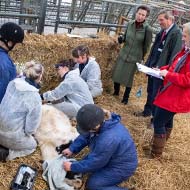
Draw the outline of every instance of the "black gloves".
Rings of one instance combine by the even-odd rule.
[[[122,35],[121,34],[118,38],[118,43],[120,44],[124,42],[124,36]]]
[[[43,95],[44,94],[40,94],[41,100],[44,100]]]

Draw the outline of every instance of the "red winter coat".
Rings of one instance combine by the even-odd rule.
[[[164,85],[165,87],[168,82],[171,82],[171,85],[166,88],[165,90],[158,92],[158,93],[153,104],[159,107],[167,110],[171,112],[179,113],[183,113],[190,112],[190,54],[188,55],[184,65],[182,67],[178,73],[177,73],[173,71],[179,59],[179,58],[183,56],[185,52],[182,49],[182,51],[178,53],[178,54],[173,61],[171,66],[165,66],[161,68],[162,70],[167,68],[168,72],[164,80]]]

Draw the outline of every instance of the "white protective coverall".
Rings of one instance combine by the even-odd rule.
[[[65,78],[54,90],[43,93],[43,99],[47,101],[51,101],[63,99],[63,101],[59,103],[53,104],[53,106],[54,106],[65,113],[69,118],[75,117],[78,111],[83,105],[88,104],[94,104],[93,99],[91,94],[88,88],[88,86],[82,78],[80,77],[78,68],[75,69],[70,71],[69,71]]]
[[[37,144],[36,141],[32,135],[35,133],[40,123],[41,117],[41,99],[37,88],[31,85],[25,81],[25,78],[17,78],[10,82],[8,86],[4,97],[0,105],[0,144],[9,149],[9,155],[7,160],[11,160],[17,157],[25,156],[32,153],[36,148]]]
[[[93,97],[96,97],[101,95],[103,91],[101,77],[101,72],[99,64],[96,61],[94,57],[90,57],[88,62],[82,71],[80,75],[88,85],[90,91]]]

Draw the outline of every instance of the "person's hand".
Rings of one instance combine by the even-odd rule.
[[[157,71],[160,71],[160,69],[156,67],[151,68],[155,70]]]
[[[119,44],[123,43],[123,35],[120,35],[118,38],[118,42]]]
[[[167,75],[168,71],[164,69],[165,70],[160,70],[160,75],[164,77]]]
[[[64,170],[67,171],[71,171],[71,164],[73,163],[65,161],[63,164]]]
[[[65,149],[62,151],[62,153],[63,155],[67,157],[73,156],[71,155],[74,153],[71,152],[69,148]]]

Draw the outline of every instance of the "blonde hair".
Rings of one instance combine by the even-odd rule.
[[[44,68],[43,67],[41,63],[40,65],[40,63],[33,60],[25,63],[25,68],[23,72],[26,77],[30,79],[34,80],[38,79],[43,72]]]
[[[186,28],[188,32],[189,37],[190,35],[190,22],[183,24],[183,28]]]

